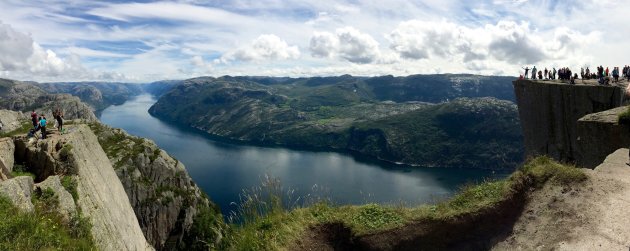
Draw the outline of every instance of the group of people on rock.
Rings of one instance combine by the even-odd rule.
[[[609,84],[611,76],[614,82],[619,82],[620,77],[624,78],[630,81],[630,66],[626,66],[621,69],[615,66],[611,72],[608,67],[605,68],[600,65],[595,73],[590,71],[589,67],[581,68],[580,77],[582,80],[597,79],[599,84],[605,85]],[[525,74],[520,77],[528,80],[530,77],[534,80],[555,80],[557,74],[559,80],[570,81],[571,84],[575,84],[575,80],[578,79],[578,74],[572,72],[570,68],[566,67],[556,70],[556,68],[540,70],[538,70],[535,65],[531,70],[531,76],[529,73],[530,69],[524,66]]]
[[[577,78],[577,74],[573,75],[571,70],[567,67],[564,67],[557,70],[555,67],[550,70],[546,68],[543,70],[538,70],[535,65],[531,70],[531,75],[531,79],[536,80],[536,79],[543,80],[555,80],[557,76],[561,80],[565,80],[572,81],[573,84],[575,79]],[[530,78],[529,72],[530,70],[527,66],[523,68],[525,71],[524,78],[526,79]]]
[[[46,129],[48,122],[44,114],[38,114],[32,109],[31,118],[33,127],[28,134],[35,136],[36,132],[41,131],[41,139],[47,139],[47,133]],[[62,111],[58,107],[53,113],[53,117],[57,122],[56,126],[61,135],[63,133],[63,120],[64,116]]]

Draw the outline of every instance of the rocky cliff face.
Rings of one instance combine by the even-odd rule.
[[[103,250],[149,250],[153,249],[144,236],[133,211],[126,193],[107,156],[99,144],[97,138],[87,125],[78,125],[75,132],[63,137],[72,145],[71,151],[73,158],[73,164],[77,171],[78,181],[77,189],[79,196],[78,205],[85,216],[89,218],[93,226],[92,233],[96,244]]]
[[[601,112],[587,115],[578,120],[577,126],[578,146],[579,154],[577,157],[577,164],[584,167],[595,168],[605,160],[608,155],[620,148],[627,148],[630,144],[630,125],[618,124],[618,118],[619,114],[626,111],[629,107],[625,106]]]
[[[623,97],[623,88],[615,86],[604,86],[589,84],[568,85],[563,83],[547,81],[543,82],[524,80],[518,80],[513,82],[523,132],[526,154],[530,156],[535,155],[547,155],[561,161],[570,162],[579,162],[581,148],[578,145],[578,120],[588,114],[604,111],[621,105]]]
[[[182,163],[170,157],[167,153],[160,149],[151,141],[129,135],[122,130],[111,128],[101,124],[95,123],[90,126],[98,136],[99,141],[113,164],[117,174],[125,189],[143,231],[148,241],[157,249],[164,250],[183,249],[195,246],[195,242],[209,240],[197,239],[203,236],[194,236],[193,223],[202,213],[209,216],[213,223],[206,226],[211,234],[210,241],[204,246],[216,248],[223,235],[222,217],[218,208],[208,200],[200,189],[192,180]]]
[[[26,170],[35,174],[35,182],[45,181],[56,175],[70,176],[77,180],[77,197],[76,205],[84,217],[88,218],[92,226],[91,233],[96,245],[102,250],[153,250],[151,246],[146,240],[123,187],[105,153],[99,144],[97,138],[87,125],[75,125],[68,128],[68,133],[63,135],[51,135],[47,140],[38,140],[21,136],[14,137],[16,162],[22,163]],[[57,181],[42,182],[40,186],[49,186],[59,187]],[[69,207],[61,207],[66,209],[70,210]]]

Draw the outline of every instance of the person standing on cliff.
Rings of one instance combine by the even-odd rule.
[[[45,115],[42,115],[42,116],[39,122],[40,128],[41,126],[42,139],[46,139],[46,125],[47,121],[46,120]]]
[[[60,134],[63,134],[63,114],[58,107],[53,115],[57,122],[57,128]]]
[[[523,68],[525,71],[524,77],[525,79],[529,78],[528,73],[529,72],[529,68],[526,66],[527,67]]]
[[[545,66],[544,73],[544,79],[547,80],[549,79],[548,74],[548,70]]]
[[[535,80],[536,80],[536,76],[537,70],[535,65],[532,69],[532,79]]]
[[[557,71],[555,67],[553,69],[552,79],[555,80],[556,78]]]
[[[32,109],[31,117],[33,126],[35,129],[38,125],[38,119],[37,114],[34,109],[33,111]]]

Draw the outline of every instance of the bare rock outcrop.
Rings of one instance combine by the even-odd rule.
[[[139,225],[126,193],[107,156],[100,146],[96,137],[87,125],[77,125],[72,132],[63,136],[68,144],[73,146],[70,151],[77,171],[78,183],[77,191],[79,196],[78,205],[84,216],[89,218],[92,225],[92,235],[97,246],[102,250],[152,250],[151,245],[146,240]]]
[[[578,165],[590,168],[594,168],[604,161],[608,155],[620,148],[628,147],[630,144],[630,125],[622,124],[618,124],[618,116],[629,108],[625,106],[587,115],[578,120],[577,126],[579,154],[577,160]]]
[[[14,159],[15,145],[12,139],[10,138],[0,138],[0,159],[1,165],[7,170],[5,171],[11,172],[13,169],[14,164],[15,160]]]
[[[579,162],[580,154],[578,144],[578,120],[588,114],[604,111],[621,106],[623,97],[623,87],[615,86],[605,86],[593,84],[581,84],[573,85],[552,81],[540,81],[518,80],[513,82],[523,132],[526,154],[530,156],[535,155],[547,155],[557,160],[565,162]]]
[[[115,129],[99,124],[91,124],[92,129],[98,136],[101,144],[112,162],[128,196],[143,231],[147,239],[156,249],[165,250],[171,250],[175,248],[188,247],[190,243],[184,243],[186,236],[190,234],[192,225],[196,216],[203,210],[211,209],[218,220],[222,217],[215,205],[210,202],[188,174],[183,164],[170,156],[152,141],[132,136],[120,129]],[[222,237],[219,220],[215,228],[218,240]]]
[[[71,194],[62,186],[59,176],[54,175],[49,177],[44,181],[35,185],[35,188],[44,190],[47,189],[52,189],[57,197],[59,203],[58,207],[58,211],[67,223],[74,217],[77,216],[77,211],[76,206]]]
[[[31,201],[32,194],[34,183],[32,177],[28,176],[21,176],[0,182],[0,193],[9,199],[17,208],[26,212],[34,212],[34,206]]]
[[[2,124],[2,128],[0,129],[0,133],[3,133],[10,132],[21,127],[22,123],[22,119],[23,120],[27,118],[22,114],[24,113],[14,111],[6,110],[1,110],[0,108],[0,123]]]

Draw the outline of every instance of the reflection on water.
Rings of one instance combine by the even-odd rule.
[[[102,122],[113,127],[121,128],[134,135],[151,139],[184,164],[193,179],[221,208],[224,214],[234,209],[229,202],[237,202],[242,189],[260,185],[262,178],[266,175],[279,178],[284,186],[295,190],[295,198],[311,193],[314,187],[328,191],[325,195],[338,204],[356,204],[368,202],[389,203],[403,202],[409,206],[427,202],[450,195],[459,187],[468,182],[477,182],[485,178],[503,176],[482,170],[430,168],[413,168],[332,152],[317,152],[253,146],[224,142],[210,138],[195,130],[183,128],[162,122],[148,114],[148,109],[157,100],[148,94],[143,94],[119,106],[113,106],[104,110],[100,118]]]

